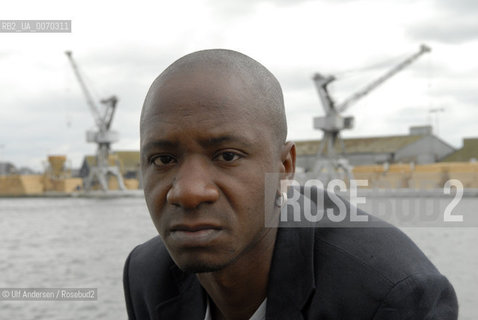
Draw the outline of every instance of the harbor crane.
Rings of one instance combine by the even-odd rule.
[[[343,117],[341,114],[345,111],[353,104],[376,88],[394,75],[408,66],[422,55],[432,50],[427,46],[422,44],[417,52],[407,58],[384,74],[380,77],[349,97],[341,103],[337,104],[330,95],[328,89],[328,85],[337,79],[332,75],[325,76],[317,72],[313,78],[320,99],[326,115],[322,117],[315,117],[313,120],[314,128],[319,129],[323,131],[323,138],[320,144],[315,165],[313,171],[322,181],[327,182],[335,178],[339,178],[349,181],[352,177],[351,167],[346,159],[339,154],[345,151],[344,143],[341,137],[341,131],[345,129],[351,129],[354,125],[354,117],[350,116]],[[336,153],[336,145],[340,146],[340,153]]]
[[[110,154],[111,144],[119,140],[118,132],[110,129],[118,100],[114,95],[108,98],[100,100],[100,103],[104,105],[104,112],[102,113],[94,101],[82,77],[71,51],[64,52],[67,56],[82,90],[94,119],[97,130],[88,130],[86,133],[86,142],[97,143],[96,163],[91,166],[89,173],[85,181],[85,190],[91,190],[95,182],[98,182],[104,191],[108,191],[108,179],[109,175],[115,176],[117,180],[120,189],[125,191],[125,187],[122,176],[117,166],[111,163],[110,158]]]

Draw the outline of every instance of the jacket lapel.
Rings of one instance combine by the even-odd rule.
[[[204,320],[206,309],[206,295],[195,275],[182,272],[176,265],[172,265],[171,268],[172,277],[176,280],[179,294],[172,298],[157,305],[156,309],[158,316],[158,320],[167,320],[171,319],[180,320]]]
[[[266,319],[276,320],[285,319],[290,320],[303,319],[301,311],[307,302],[310,296],[315,291],[315,276],[313,264],[314,250],[314,228],[279,228],[276,241],[269,281],[267,298]]]

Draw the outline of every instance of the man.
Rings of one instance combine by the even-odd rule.
[[[399,231],[384,224],[384,228],[280,228],[279,223],[280,207],[284,205],[284,196],[280,180],[293,178],[295,169],[295,145],[286,141],[287,132],[282,91],[276,78],[258,62],[240,53],[227,50],[204,50],[182,57],[166,69],[153,83],[145,99],[140,122],[141,162],[146,202],[154,224],[160,235],[135,248],[126,261],[124,277],[126,303],[129,319],[239,319],[457,319],[456,297],[452,287],[410,240]]]

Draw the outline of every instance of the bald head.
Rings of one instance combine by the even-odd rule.
[[[229,83],[234,86],[235,93],[244,99],[244,103],[239,106],[241,112],[260,122],[264,129],[269,129],[276,143],[284,144],[287,134],[287,128],[282,91],[279,83],[272,73],[259,63],[251,58],[236,51],[220,49],[213,49],[195,52],[180,58],[163,71],[154,81],[149,90],[144,103],[141,118],[141,133],[144,122],[152,110],[157,107],[157,102],[165,88],[171,89],[171,86],[186,86],[195,86],[199,83],[213,79],[221,83]],[[204,90],[204,97],[200,98],[198,103],[207,103],[208,95],[217,95],[222,88],[218,87]],[[228,104],[227,97],[224,101],[224,105]],[[223,106],[212,106],[218,108]]]

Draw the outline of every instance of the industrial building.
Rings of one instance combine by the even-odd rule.
[[[411,127],[408,135],[381,136],[375,137],[353,138],[343,139],[345,152],[341,155],[353,166],[402,163],[427,164],[438,162],[447,156],[453,154],[456,150],[450,145],[433,134],[431,126],[422,126],[418,127]],[[297,159],[296,166],[306,172],[312,171],[316,162],[319,148],[321,140],[296,141],[297,155]]]

